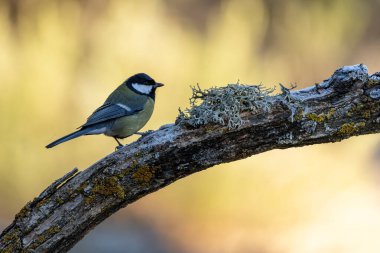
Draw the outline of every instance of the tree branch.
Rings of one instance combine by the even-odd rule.
[[[197,112],[197,116],[192,115],[192,110],[186,117],[182,114],[176,124],[166,125],[120,150],[109,155],[80,173],[72,172],[55,182],[33,201],[28,203],[16,216],[12,224],[0,234],[0,252],[30,251],[37,252],[63,252],[68,250],[76,243],[91,229],[118,210],[146,195],[164,187],[181,178],[219,164],[241,159],[273,149],[282,149],[320,143],[337,142],[355,135],[378,133],[380,129],[380,72],[369,76],[364,64],[339,68],[332,77],[314,86],[294,92],[282,87],[282,94],[251,99],[263,102],[261,107],[259,102],[238,112],[241,125],[222,125],[209,122]],[[221,123],[228,120],[215,119]],[[228,88],[218,88],[219,92]]]

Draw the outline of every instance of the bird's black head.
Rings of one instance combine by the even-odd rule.
[[[156,88],[164,86],[163,84],[155,82],[155,80],[153,79],[148,75],[144,73],[140,73],[132,76],[125,81],[125,84],[132,90],[137,93],[141,95],[144,95],[152,97],[153,99],[155,98],[155,94]]]

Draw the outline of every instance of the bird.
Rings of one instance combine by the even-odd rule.
[[[85,124],[79,127],[78,130],[63,137],[47,145],[46,148],[51,148],[57,145],[75,138],[86,135],[92,135],[103,134],[114,138],[118,144],[117,149],[124,147],[118,139],[123,139],[134,134],[142,134],[138,132],[149,120],[153,112],[157,88],[164,86],[164,84],[156,82],[155,80],[145,73],[139,73],[130,77],[126,80],[108,96],[104,104],[95,110],[88,118]]]

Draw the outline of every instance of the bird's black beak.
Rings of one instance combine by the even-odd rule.
[[[156,88],[164,86],[165,85],[161,83],[157,83],[153,86]]]

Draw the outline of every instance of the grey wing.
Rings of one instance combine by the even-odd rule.
[[[142,110],[144,108],[138,108],[134,110],[122,104],[114,104],[106,103],[100,107],[88,118],[86,123],[80,127],[85,127],[100,123],[106,122],[107,121],[125,116],[133,115],[134,114]]]

